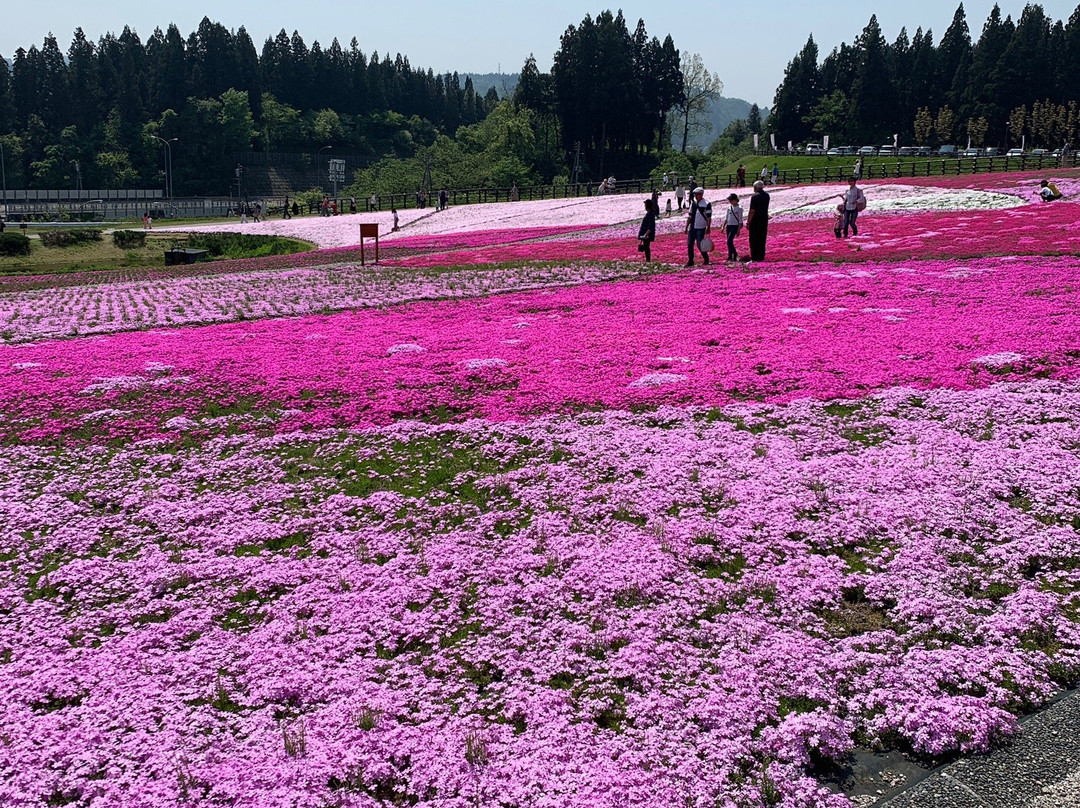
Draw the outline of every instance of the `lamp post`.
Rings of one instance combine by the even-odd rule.
[[[333,149],[332,145],[327,145],[320,148],[317,153],[316,166],[316,185],[322,189],[320,174],[321,158],[321,154],[325,151]]]
[[[2,199],[4,215],[7,216],[6,191],[6,168],[3,144],[3,140],[0,140],[0,177],[2,177]]]
[[[155,139],[163,143],[165,148],[165,192],[170,204],[173,196],[172,185],[172,175],[171,144],[174,142],[178,142],[178,138],[174,138],[166,139],[156,135],[150,135]]]

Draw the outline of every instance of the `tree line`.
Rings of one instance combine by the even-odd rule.
[[[186,39],[175,25],[156,29],[144,43],[130,27],[92,42],[78,28],[65,54],[52,34],[38,47],[18,48],[10,63],[0,56],[0,140],[3,144],[8,187],[53,188],[107,188],[163,186],[162,140],[177,139],[173,186],[187,195],[228,193],[233,174],[233,154],[247,150],[313,151],[326,146],[375,159],[385,154],[411,154],[418,142],[433,141],[437,133],[484,120],[498,102],[497,91],[478,97],[469,78],[413,68],[406,57],[363,53],[354,38],[346,50],[336,39],[325,49],[316,41],[309,48],[297,31],[267,39],[260,53],[244,27],[233,32],[207,18]]]
[[[1022,144],[1059,147],[1065,142],[1076,143],[1080,134],[1080,5],[1067,22],[1050,20],[1040,5],[1028,4],[1015,21],[994,5],[977,41],[973,41],[962,2],[944,34],[936,44],[932,30],[917,29],[912,38],[904,28],[892,44],[886,42],[875,15],[852,44],[842,44],[819,62],[819,50],[812,36],[788,65],[765,127],[781,142],[819,141],[828,134],[832,142],[866,146],[892,142],[895,133],[903,143],[995,145],[1005,148]]]
[[[0,141],[4,148],[8,187],[76,188],[164,187],[165,141],[173,153],[173,188],[181,195],[225,194],[231,190],[237,151],[315,152],[326,146],[368,160],[372,176],[401,181],[393,160],[404,160],[444,174],[431,182],[543,182],[568,173],[575,162],[596,176],[608,169],[636,170],[642,157],[663,148],[670,138],[669,115],[686,100],[679,53],[671,38],[649,37],[642,20],[631,33],[621,12],[605,11],[565,30],[551,73],[541,74],[532,55],[527,59],[512,99],[501,99],[494,88],[479,96],[470,78],[413,68],[406,56],[361,52],[355,37],[346,49],[335,39],[326,49],[316,41],[309,47],[298,32],[267,38],[260,52],[243,26],[234,32],[207,18],[186,39],[175,25],[156,29],[144,43],[131,28],[90,41],[79,28],[65,53],[51,34],[40,47],[18,48],[10,62],[0,56]]]

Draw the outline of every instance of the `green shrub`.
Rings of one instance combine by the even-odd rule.
[[[31,250],[30,241],[27,236],[17,233],[0,233],[0,256],[8,257],[25,256],[30,254]]]
[[[296,240],[275,236],[268,236],[240,233],[198,233],[188,235],[188,246],[197,249],[204,249],[208,251],[208,257],[212,259],[231,259],[293,254],[308,249]]]
[[[100,242],[102,238],[101,231],[94,229],[80,229],[76,230],[58,230],[42,232],[41,239],[43,246],[64,248],[71,246],[93,242]]]
[[[146,232],[139,230],[115,230],[112,235],[114,244],[117,248],[127,250],[141,248],[145,246],[146,242]]]

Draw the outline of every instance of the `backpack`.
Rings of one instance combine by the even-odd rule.
[[[867,205],[867,201],[864,193],[860,188],[858,195],[856,204],[856,208],[858,212],[864,211]]]

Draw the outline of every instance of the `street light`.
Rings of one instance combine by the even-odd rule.
[[[316,185],[321,188],[320,170],[321,160],[321,154],[325,151],[333,149],[332,145],[327,145],[320,148],[317,153],[316,164]]]
[[[171,205],[173,195],[172,182],[171,143],[180,141],[178,138],[171,138],[167,140],[157,135],[151,135],[151,137],[163,143],[165,147],[165,160],[166,158],[165,168],[166,186],[165,191]]]
[[[0,140],[0,177],[2,177],[2,198],[4,214],[6,217],[7,213],[6,192],[6,168],[3,144],[2,140]]]

